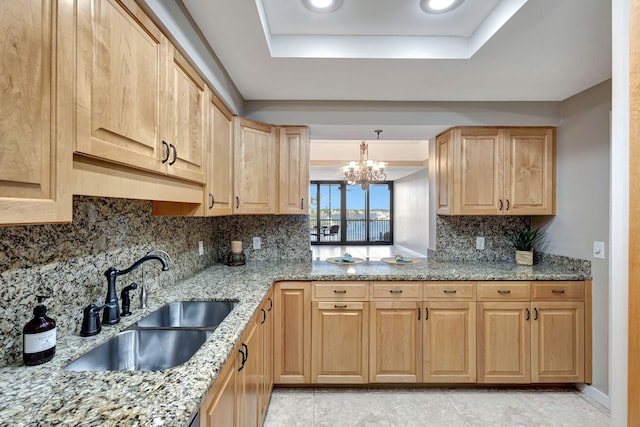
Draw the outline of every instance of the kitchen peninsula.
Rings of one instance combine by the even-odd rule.
[[[585,284],[585,319],[590,317],[590,272],[572,270],[563,265],[541,264],[530,267],[520,266],[510,263],[450,263],[427,260],[421,264],[398,267],[375,261],[347,267],[329,264],[323,261],[308,263],[252,263],[239,267],[214,265],[169,287],[163,287],[154,294],[147,310],[134,310],[133,315],[114,327],[104,328],[101,334],[86,339],[72,334],[59,340],[56,356],[51,363],[35,367],[8,367],[0,369],[0,390],[3,396],[0,406],[0,424],[25,425],[57,425],[61,424],[108,425],[188,425],[227,361],[234,357],[234,351],[267,292],[278,282],[361,281],[375,286],[386,281],[439,281],[516,281],[526,283],[561,281]],[[165,303],[180,300],[214,300],[239,300],[238,305],[190,360],[176,368],[155,372],[66,372],[62,367],[79,356],[132,324],[151,311]],[[585,328],[584,349],[591,350],[589,328]],[[585,366],[585,375],[590,375],[590,367]]]

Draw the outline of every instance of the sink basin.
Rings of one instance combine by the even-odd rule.
[[[63,369],[69,371],[129,371],[134,370],[155,371],[167,369],[184,363],[189,360],[213,332],[206,330],[156,330],[139,329],[123,331],[106,342],[67,365]]]
[[[219,325],[238,303],[237,301],[179,301],[162,306],[157,310],[151,313],[136,323],[134,328],[192,328],[214,329]]]

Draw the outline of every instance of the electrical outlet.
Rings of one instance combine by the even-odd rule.
[[[258,250],[261,249],[261,238],[259,237],[253,237],[253,248],[254,250]]]
[[[203,241],[199,241],[198,246],[199,255],[202,256],[204,255],[204,248]]]
[[[485,246],[485,238],[483,237],[477,237],[476,240],[476,249],[479,250],[484,250]]]
[[[593,248],[593,257],[595,258],[604,259],[605,257],[605,251],[604,242],[598,241],[594,241]]]

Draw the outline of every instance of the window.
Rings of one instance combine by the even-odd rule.
[[[393,244],[392,195],[393,187],[392,182],[387,182],[370,185],[369,190],[364,190],[359,186],[347,185],[343,182],[312,181],[310,187],[310,221],[311,227],[310,234],[312,244]]]

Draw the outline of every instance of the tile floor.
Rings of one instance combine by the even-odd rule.
[[[311,245],[312,251],[312,256],[314,260],[319,259],[324,260],[327,258],[341,256],[345,253],[349,253],[354,257],[372,260],[379,260],[382,258],[394,256],[399,253],[408,257],[414,257],[423,258],[427,256],[397,245],[375,245],[361,246],[355,245],[351,246],[329,245]]]
[[[447,389],[438,388],[420,389],[401,389],[275,389],[265,422],[265,427],[322,426],[339,427],[362,426],[483,426],[560,426],[597,427],[610,425],[610,415],[607,409],[575,389],[571,388],[520,389],[514,388],[468,389],[463,388]]]

